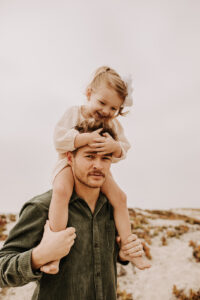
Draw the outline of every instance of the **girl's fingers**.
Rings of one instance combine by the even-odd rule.
[[[103,136],[107,137],[111,137],[109,133],[105,132],[104,134],[103,132]]]
[[[105,142],[106,139],[103,137],[98,137],[100,138],[96,138],[95,137],[94,142],[98,143],[102,143]]]
[[[105,151],[104,152],[102,151],[98,151],[102,154],[100,155],[105,155],[109,154],[109,153]]]
[[[97,149],[100,149],[104,147],[104,144],[102,143],[91,143],[93,144],[89,144],[89,147]]]
[[[104,129],[102,128],[100,128],[96,130],[93,132],[99,133]]]

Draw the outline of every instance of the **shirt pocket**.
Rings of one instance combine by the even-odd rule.
[[[107,245],[110,250],[114,251],[115,244],[116,234],[115,224],[114,220],[111,220],[105,224],[106,233],[107,241]]]

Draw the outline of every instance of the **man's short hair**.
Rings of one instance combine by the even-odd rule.
[[[117,135],[113,128],[108,124],[108,122],[101,121],[97,121],[94,119],[87,119],[78,124],[74,127],[80,133],[89,133],[101,128],[102,128],[102,130],[99,134],[103,136],[103,134],[107,132],[107,133],[111,135],[111,137],[115,140],[117,140]]]
[[[102,136],[104,135],[102,134],[107,132],[114,140],[118,140],[117,135],[113,128],[107,123],[109,122],[99,121],[94,120],[96,119],[89,118],[91,119],[86,119],[83,121],[77,124],[74,128],[75,129],[81,133],[89,133],[101,128],[102,128],[102,130],[99,134]],[[77,151],[80,148],[78,148],[73,151],[72,152],[74,156],[76,155]]]

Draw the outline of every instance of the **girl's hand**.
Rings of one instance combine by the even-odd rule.
[[[120,157],[121,155],[121,148],[120,144],[111,137],[108,133],[104,133],[103,136],[103,137],[95,139],[95,142],[88,145],[92,148],[92,150],[99,152],[103,155],[105,154],[112,153],[115,155],[113,156]]]
[[[101,143],[105,141],[105,138],[100,135],[100,133],[102,130],[102,128],[98,129],[90,133],[87,133],[87,137],[88,143],[87,143],[89,146],[96,143]]]
[[[105,138],[103,137],[99,134],[102,130],[102,128],[100,128],[90,133],[78,133],[75,138],[74,144],[75,148],[77,148],[92,144],[93,143],[100,142],[98,141],[103,142]]]

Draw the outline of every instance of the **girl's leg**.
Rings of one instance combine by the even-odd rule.
[[[113,207],[114,216],[115,222],[116,227],[122,243],[126,241],[128,237],[131,233],[131,226],[129,218],[129,214],[127,206],[127,199],[126,195],[120,188],[114,180],[111,173],[109,173],[101,189],[101,190],[106,196]]]
[[[129,218],[129,214],[127,206],[127,199],[125,194],[120,188],[114,180],[111,173],[107,176],[107,177],[101,189],[102,192],[106,195],[110,202],[113,207],[113,208],[115,223],[118,233],[121,239],[122,244],[127,240],[128,236],[132,233],[131,230],[131,226]],[[128,260],[130,260],[140,269],[144,269],[149,267],[149,264],[147,260],[143,257],[137,257],[133,258],[129,257]]]
[[[67,225],[68,219],[68,207],[69,201],[73,192],[74,180],[71,168],[69,165],[62,170],[58,173],[54,180],[53,185],[53,190],[52,197],[49,210],[49,222],[51,230],[55,232],[58,231],[65,229]],[[40,270],[46,273],[54,274],[58,272],[59,268],[59,261],[53,261],[41,267]]]

